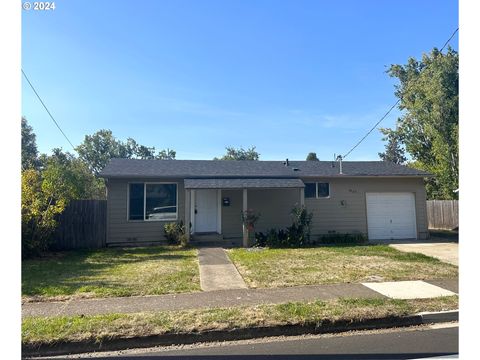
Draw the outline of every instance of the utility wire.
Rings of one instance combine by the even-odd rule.
[[[366,134],[366,135],[361,138],[346,154],[342,156],[342,159],[344,159],[364,141],[376,128],[390,113],[400,102],[401,99],[398,99],[395,104],[391,106],[391,107],[382,117]],[[455,35],[458,32],[459,28],[457,28],[452,34],[449,39],[448,39],[440,50],[441,53]]]
[[[57,122],[54,118],[36,90],[30,81],[23,69],[22,68],[22,73],[25,78],[32,89],[43,106],[57,127],[71,146],[72,146],[73,150],[75,150],[75,147],[61,128]]]

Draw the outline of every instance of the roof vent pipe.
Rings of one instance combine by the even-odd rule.
[[[289,161],[287,157],[285,164],[285,166],[289,166]]]
[[[342,169],[343,171],[342,166],[342,156],[340,155],[337,156],[337,161],[339,161],[339,174],[343,174]]]

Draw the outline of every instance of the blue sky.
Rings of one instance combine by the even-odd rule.
[[[410,56],[418,57],[435,47],[441,47],[458,25],[458,2],[449,0],[384,0],[342,1],[232,0],[214,1],[198,0],[102,1],[58,0],[54,12],[22,11],[22,67],[73,144],[78,145],[85,136],[103,128],[111,129],[116,137],[123,139],[130,137],[145,145],[176,150],[178,159],[209,159],[224,154],[226,146],[256,146],[263,160],[304,159],[311,150],[322,160],[332,160],[334,152],[344,154],[362,137],[396,100],[393,93],[395,81],[384,72],[391,63],[405,63]],[[22,113],[34,128],[40,152],[48,152],[55,147],[72,149],[50,119],[26,82],[22,79]],[[376,160],[383,147],[380,133],[375,131],[349,156],[348,160]],[[398,111],[389,116],[381,125],[387,127],[395,124]],[[450,43],[458,50],[458,35]]]

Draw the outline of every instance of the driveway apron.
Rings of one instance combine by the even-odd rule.
[[[228,257],[223,248],[200,248],[198,251],[200,275],[200,286],[203,291],[210,291],[234,289],[246,289],[247,286],[235,267]]]
[[[414,243],[410,244],[391,244],[390,246],[400,251],[421,253],[428,256],[433,257],[445,262],[458,266],[458,243]]]

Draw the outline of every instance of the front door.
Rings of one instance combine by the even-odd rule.
[[[217,190],[213,189],[214,190],[196,190],[195,201],[195,232],[199,233],[210,232],[217,232],[217,227],[218,207]]]

